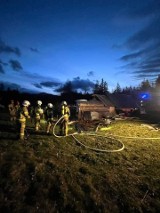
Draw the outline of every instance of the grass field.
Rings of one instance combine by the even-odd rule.
[[[0,163],[0,212],[46,212],[107,212],[111,213],[124,212],[160,212],[160,132],[158,124],[156,129],[149,126],[145,121],[138,119],[127,119],[114,121],[109,128],[101,128],[97,131],[98,137],[95,135],[87,135],[86,133],[95,131],[95,127],[87,122],[83,134],[76,135],[77,139],[86,146],[97,149],[108,150],[113,150],[121,148],[120,140],[126,146],[121,152],[101,152],[92,150],[84,147],[75,141],[71,135],[65,138],[57,138],[52,135],[46,135],[44,130],[45,128],[44,123],[42,129],[38,134],[34,132],[33,124],[29,123],[28,129],[30,136],[28,140],[22,141],[16,139],[15,126],[8,119],[5,113],[1,113],[0,128],[0,152],[1,156]],[[69,131],[74,131],[74,127]]]

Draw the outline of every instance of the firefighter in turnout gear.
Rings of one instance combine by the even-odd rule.
[[[23,100],[22,107],[20,107],[17,113],[17,118],[19,133],[19,139],[23,140],[27,138],[24,136],[28,136],[26,134],[26,119],[29,118],[30,118],[28,111],[28,106],[29,108],[30,102],[26,100],[24,102]]]
[[[43,109],[41,108],[42,102],[43,101],[38,100],[37,102],[37,106],[36,106],[34,111],[35,119],[35,131],[39,131],[41,118],[43,117]]]
[[[17,101],[15,106],[16,110],[16,115],[19,110],[20,108],[20,103],[21,102]]]
[[[61,130],[60,134],[66,136],[68,135],[68,125],[70,113],[70,110],[68,106],[66,101],[63,101],[61,105],[61,116],[63,116],[63,118],[61,122],[60,128]]]
[[[46,132],[48,135],[51,131],[52,126],[53,127],[54,116],[53,109],[53,104],[52,103],[48,103],[47,107],[45,111],[45,118],[47,122]]]
[[[16,108],[14,102],[14,100],[11,100],[11,102],[8,106],[8,108],[10,116],[10,121],[16,121]]]

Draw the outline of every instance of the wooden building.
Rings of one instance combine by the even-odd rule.
[[[116,108],[116,109],[127,113],[128,112],[130,112],[140,107],[140,103],[133,95],[125,94],[111,94],[110,93],[109,98]]]
[[[78,119],[87,120],[99,120],[103,118],[112,117],[116,115],[116,112],[123,112],[127,114],[134,111],[135,109],[139,108],[139,105],[137,101],[133,96],[124,94],[112,94],[104,95],[94,94],[92,99],[88,101],[86,100],[77,100],[77,109]]]
[[[78,119],[87,120],[100,120],[100,119],[112,116],[115,114],[115,107],[112,102],[111,102],[107,96],[103,95],[94,94],[92,99],[88,101],[86,100],[77,100],[77,107]]]

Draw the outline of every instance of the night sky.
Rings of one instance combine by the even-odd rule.
[[[130,86],[137,86],[145,79],[153,81],[157,78],[160,73],[160,0],[0,0],[0,81],[8,85],[18,88],[22,91],[26,90],[53,93],[67,81],[72,81],[74,89],[85,91],[93,88],[94,83],[98,80],[104,79],[108,84],[109,90],[112,91],[116,86],[118,82],[121,87]]]

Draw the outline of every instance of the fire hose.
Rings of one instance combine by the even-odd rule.
[[[137,137],[133,136],[135,137],[127,136],[113,135],[116,137],[129,139],[133,139],[146,140],[160,140],[160,137],[154,137],[156,138],[152,137],[153,138],[149,137],[148,138],[146,137]]]
[[[71,136],[76,142],[87,149],[88,149],[98,152],[107,152],[105,153],[112,152],[119,152],[123,150],[125,146],[124,146],[123,142],[120,141],[120,140],[110,137],[102,135],[99,135],[95,133],[80,133],[76,132],[66,135],[68,136],[57,135],[55,132],[56,127],[60,121],[62,121],[64,117],[63,115],[62,117],[60,117],[54,125],[53,128],[53,135],[58,138],[67,137]],[[116,141],[120,144],[121,144],[121,148],[117,149],[110,150],[106,149],[101,149],[90,147],[82,143],[82,142],[77,139],[76,135],[79,135],[77,134],[81,135],[85,135],[94,137],[98,137],[110,139],[114,139]]]

